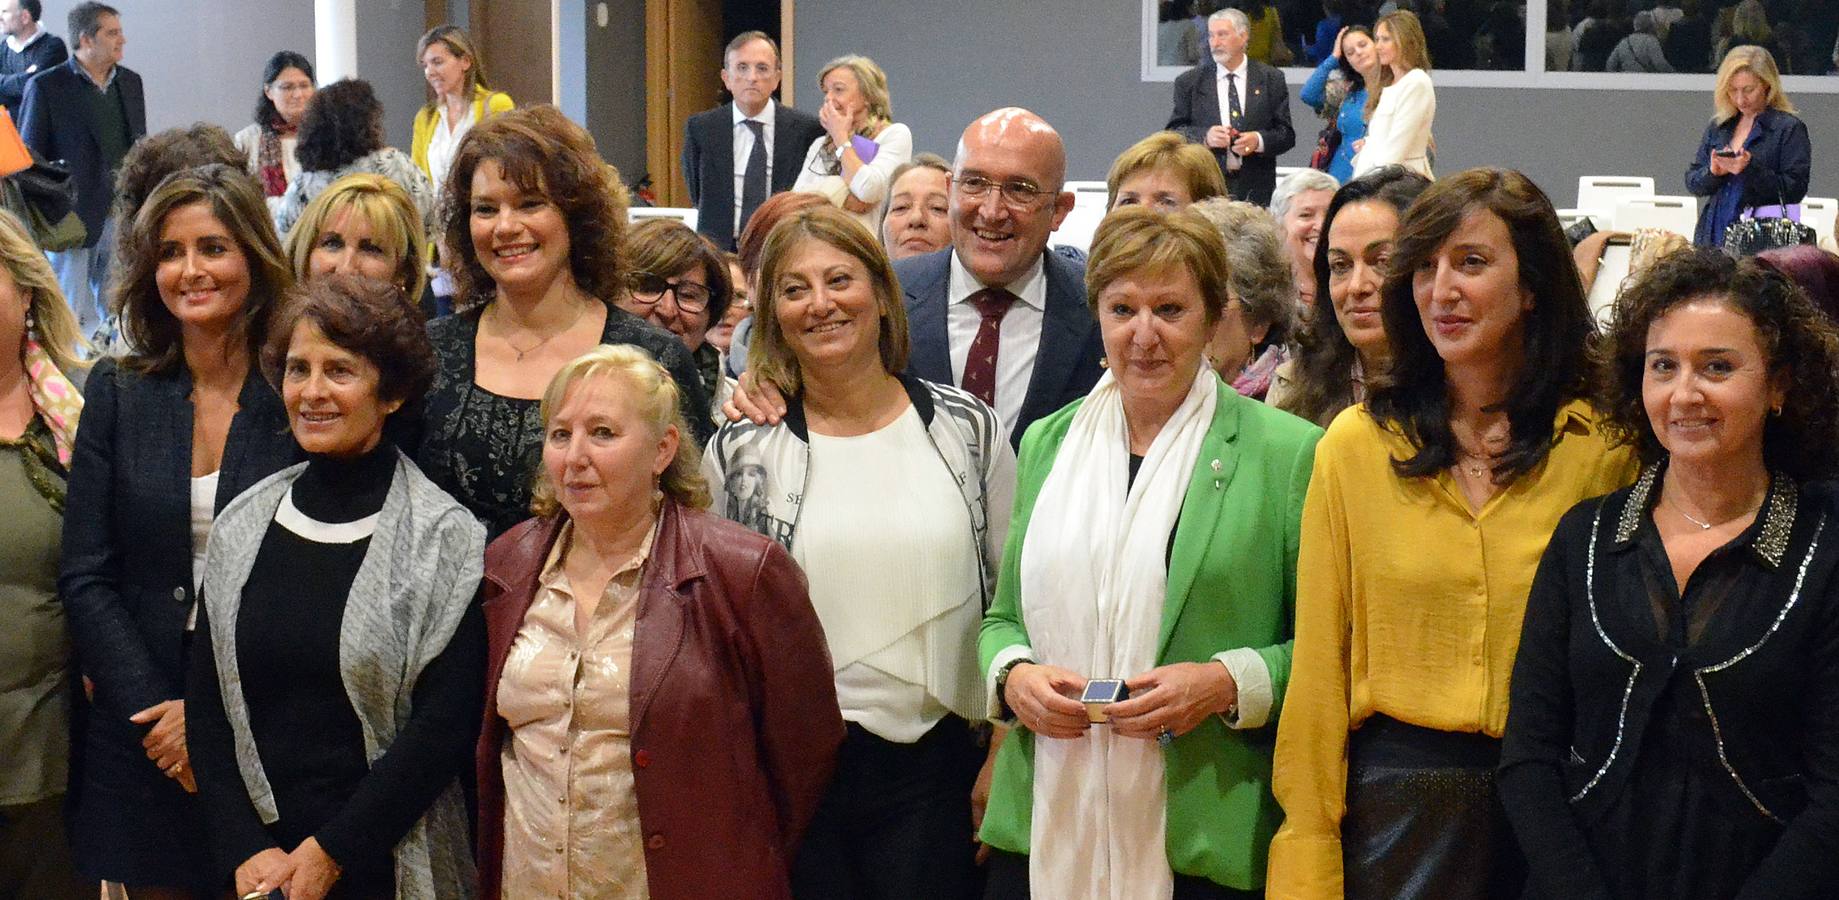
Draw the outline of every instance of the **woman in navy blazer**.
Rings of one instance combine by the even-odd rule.
[[[185,742],[183,687],[203,533],[217,510],[254,483],[298,459],[281,402],[254,367],[272,302],[292,284],[259,188],[242,170],[218,163],[172,175],[148,199],[125,246],[118,300],[134,354],[101,362],[88,379],[84,423],[75,443],[68,493],[61,586],[82,671],[95,687],[80,739],[83,764],[71,820],[72,843],[85,876],[125,883],[134,897],[202,897],[224,886],[205,883],[206,849]],[[210,516],[195,516],[191,498],[210,489]]]
[[[1811,165],[1811,146],[1806,126],[1783,91],[1776,63],[1767,50],[1752,44],[1731,49],[1718,70],[1713,115],[1685,177],[1686,188],[1694,195],[1707,198],[1700,213],[1693,243],[1702,246],[1722,246],[1725,229],[1748,209],[1800,203],[1808,191]]]

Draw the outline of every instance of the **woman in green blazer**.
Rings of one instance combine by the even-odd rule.
[[[1088,396],[1032,426],[1022,441],[1016,504],[995,600],[982,625],[979,657],[989,680],[991,715],[1013,727],[997,756],[980,838],[993,849],[987,898],[1165,898],[1257,896],[1263,887],[1266,848],[1281,816],[1269,788],[1276,719],[1289,674],[1298,530],[1319,427],[1235,394],[1203,362],[1208,341],[1244,328],[1240,303],[1227,289],[1227,266],[1218,233],[1198,214],[1137,208],[1116,212],[1098,229],[1087,270],[1088,296],[1103,333],[1108,371]],[[1107,679],[1122,679],[1128,695],[1106,705]]]

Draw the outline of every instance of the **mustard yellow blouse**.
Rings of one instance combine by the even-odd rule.
[[[1555,420],[1556,442],[1540,467],[1519,478],[1474,513],[1451,474],[1409,479],[1395,475],[1391,461],[1415,452],[1405,437],[1378,424],[1361,404],[1341,412],[1319,443],[1304,511],[1299,555],[1294,660],[1275,752],[1273,789],[1287,817],[1270,847],[1269,897],[1342,898],[1340,827],[1345,808],[1348,734],[1375,713],[1427,728],[1501,736],[1507,715],[1509,683],[1527,597],[1540,557],[1561,516],[1577,502],[1627,486],[1638,472],[1631,450],[1611,447],[1590,405],[1578,400],[1561,409]]]

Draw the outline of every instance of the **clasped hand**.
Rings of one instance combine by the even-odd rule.
[[[1155,740],[1165,728],[1178,738],[1197,727],[1207,716],[1229,710],[1237,701],[1237,686],[1225,666],[1213,661],[1201,663],[1181,662],[1158,667],[1126,680],[1132,696],[1107,707],[1108,726],[1120,736]],[[1005,683],[1004,698],[1022,726],[1041,736],[1066,739],[1079,737],[1090,725],[1084,704],[1078,699],[1088,679],[1062,667],[1023,662],[1012,668]]]
[[[291,854],[276,848],[269,848],[254,855],[237,868],[234,876],[236,895],[240,897],[256,894],[265,895],[279,888],[289,900],[322,900],[340,876],[340,867],[320,846],[315,838],[309,836]]]

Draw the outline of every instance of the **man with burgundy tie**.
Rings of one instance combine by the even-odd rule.
[[[1047,251],[1048,237],[1072,209],[1073,195],[1063,190],[1067,156],[1061,138],[1049,124],[1027,109],[1007,108],[988,113],[967,127],[959,141],[950,190],[951,248],[894,263],[908,309],[910,345],[909,372],[927,380],[957,385],[991,405],[1017,445],[1029,424],[1085,395],[1098,380],[1103,353],[1099,331],[1086,301],[1083,264]]]
[[[960,137],[950,191],[951,248],[893,262],[908,313],[909,349],[908,372],[930,382],[956,385],[992,406],[1015,446],[1031,423],[1086,395],[1098,380],[1103,352],[1100,333],[1086,300],[1083,264],[1047,250],[1048,237],[1073,208],[1074,196],[1063,189],[1067,158],[1060,135],[1036,114],[1016,107],[991,111],[971,124]],[[784,399],[774,385],[755,381],[750,371],[723,410],[731,418],[747,417],[758,424],[776,423],[785,411]]]
[[[1245,56],[1251,28],[1244,12],[1229,8],[1213,13],[1207,21],[1211,58],[1177,77],[1174,90],[1174,109],[1166,127],[1214,151],[1232,198],[1266,207],[1275,187],[1276,158],[1296,143],[1283,72]]]
[[[689,117],[681,163],[690,196],[698,211],[697,229],[726,250],[734,250],[737,236],[753,212],[769,195],[792,188],[809,146],[826,133],[816,118],[778,103],[772,96],[780,85],[781,69],[777,45],[765,32],[749,31],[736,36],[726,47],[721,77],[734,102]]]

